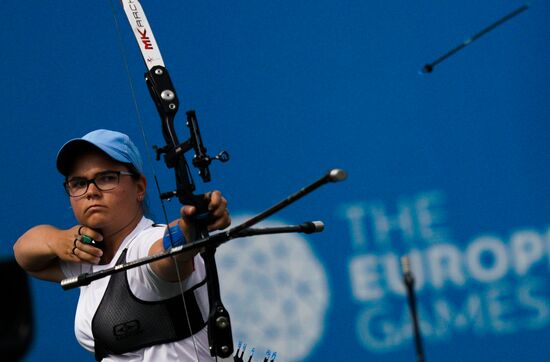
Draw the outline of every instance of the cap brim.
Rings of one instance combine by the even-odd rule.
[[[98,150],[104,152],[103,150],[94,144],[88,141],[80,139],[73,139],[64,144],[58,153],[57,157],[56,164],[58,170],[62,175],[67,176],[71,172],[76,158],[82,154],[82,149],[85,148]]]

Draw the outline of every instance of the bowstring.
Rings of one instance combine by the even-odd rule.
[[[109,0],[110,6],[114,21],[117,37],[117,41],[127,77],[135,113],[144,144],[146,150],[150,149],[141,112],[137,98],[134,83],[130,71],[126,48],[125,48],[121,30],[113,0]],[[188,326],[191,336],[197,362],[199,362],[199,356],[197,344],[195,336],[192,332],[192,328],[190,322],[183,287],[183,281],[180,276],[180,272],[176,256],[171,256],[174,263],[178,280],[178,284],[183,303]],[[154,163],[149,152],[146,152],[147,156],[147,162],[151,170],[159,197],[166,226],[169,227],[169,221],[164,200],[160,197],[161,192],[157,175]],[[169,232],[171,244],[174,245],[172,238],[172,234]],[[217,362],[217,355],[215,358]]]

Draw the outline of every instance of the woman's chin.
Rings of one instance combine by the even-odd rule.
[[[81,223],[86,226],[95,230],[100,230],[104,228],[104,227],[108,225],[108,220],[104,217],[98,217],[100,216],[96,214],[86,218]]]

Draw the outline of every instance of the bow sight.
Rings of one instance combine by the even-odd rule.
[[[155,103],[158,112],[162,120],[162,131],[167,145],[161,148],[154,146],[157,161],[164,153],[164,160],[167,168],[174,168],[179,175],[176,183],[177,189],[174,191],[161,193],[161,199],[169,199],[176,196],[182,203],[186,204],[193,200],[192,194],[196,189],[186,161],[184,157],[185,153],[193,149],[195,153],[192,160],[193,166],[197,168],[199,174],[204,182],[209,182],[212,178],[208,167],[213,160],[218,160],[224,163],[228,161],[230,157],[226,151],[222,151],[213,158],[209,156],[203,143],[195,111],[191,110],[186,112],[187,118],[186,124],[189,130],[190,136],[185,142],[180,143],[176,134],[174,123],[175,115],[179,108],[179,101],[167,69],[162,66],[155,66],[145,73],[145,79],[150,93]]]

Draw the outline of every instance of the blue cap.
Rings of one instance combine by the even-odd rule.
[[[59,172],[67,177],[70,171],[76,158],[80,156],[82,151],[86,147],[93,146],[100,150],[116,161],[131,164],[143,175],[141,157],[137,148],[127,135],[119,132],[103,129],[98,129],[87,134],[80,138],[71,139],[62,146],[58,153],[56,162]]]

